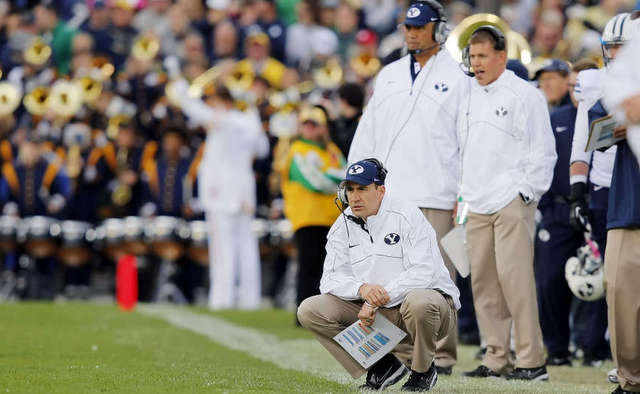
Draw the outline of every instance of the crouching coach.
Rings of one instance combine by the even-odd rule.
[[[348,168],[345,181],[339,187],[338,196],[342,203],[348,206],[334,223],[328,234],[326,248],[327,252],[320,287],[321,294],[307,299],[298,308],[298,317],[302,325],[313,332],[319,341],[353,377],[357,378],[367,372],[365,387],[380,390],[398,382],[411,368],[411,375],[402,388],[407,391],[427,391],[435,385],[437,374],[434,364],[436,341],[443,338],[456,326],[459,292],[450,277],[439,251],[434,230],[417,207],[403,200],[390,196],[384,185],[386,170],[377,159],[366,159],[353,164]],[[396,348],[366,371],[332,338],[358,319],[365,325],[371,325],[380,313],[408,334]]]

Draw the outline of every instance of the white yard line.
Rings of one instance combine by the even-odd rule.
[[[317,341],[310,339],[282,340],[275,336],[242,326],[234,324],[216,317],[192,312],[185,308],[168,305],[157,304],[153,305],[138,305],[137,311],[145,315],[162,319],[176,326],[205,336],[217,343],[228,348],[245,352],[255,358],[272,363],[281,368],[305,372],[343,384],[352,384],[355,382],[349,376]]]

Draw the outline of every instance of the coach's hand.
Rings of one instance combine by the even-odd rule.
[[[360,297],[370,304],[376,307],[381,307],[387,304],[391,300],[387,292],[383,286],[374,284],[363,284],[359,289],[358,294],[359,292]]]
[[[364,303],[359,313],[358,312],[358,317],[361,322],[363,325],[368,326],[372,325],[375,320],[376,308],[370,306],[365,303]]]

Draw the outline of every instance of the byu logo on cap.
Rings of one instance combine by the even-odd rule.
[[[407,12],[407,17],[411,18],[415,18],[419,16],[421,12],[419,8],[415,7],[411,7]]]
[[[351,175],[355,175],[360,174],[364,172],[364,167],[360,165],[353,165],[350,169],[349,167],[348,173]]]
[[[400,237],[398,234],[394,233],[390,233],[386,235],[384,239],[385,243],[389,245],[393,245],[399,242],[400,241]]]

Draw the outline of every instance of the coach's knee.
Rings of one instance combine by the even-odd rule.
[[[429,321],[435,316],[439,316],[440,310],[438,297],[442,297],[439,293],[433,290],[423,289],[417,289],[409,292],[402,304],[400,311],[405,318],[410,316],[413,319],[421,321]]]
[[[321,307],[320,299],[322,298],[322,295],[316,295],[306,299],[298,306],[297,310],[297,314],[298,320],[303,327],[309,329],[317,319],[318,313]]]

